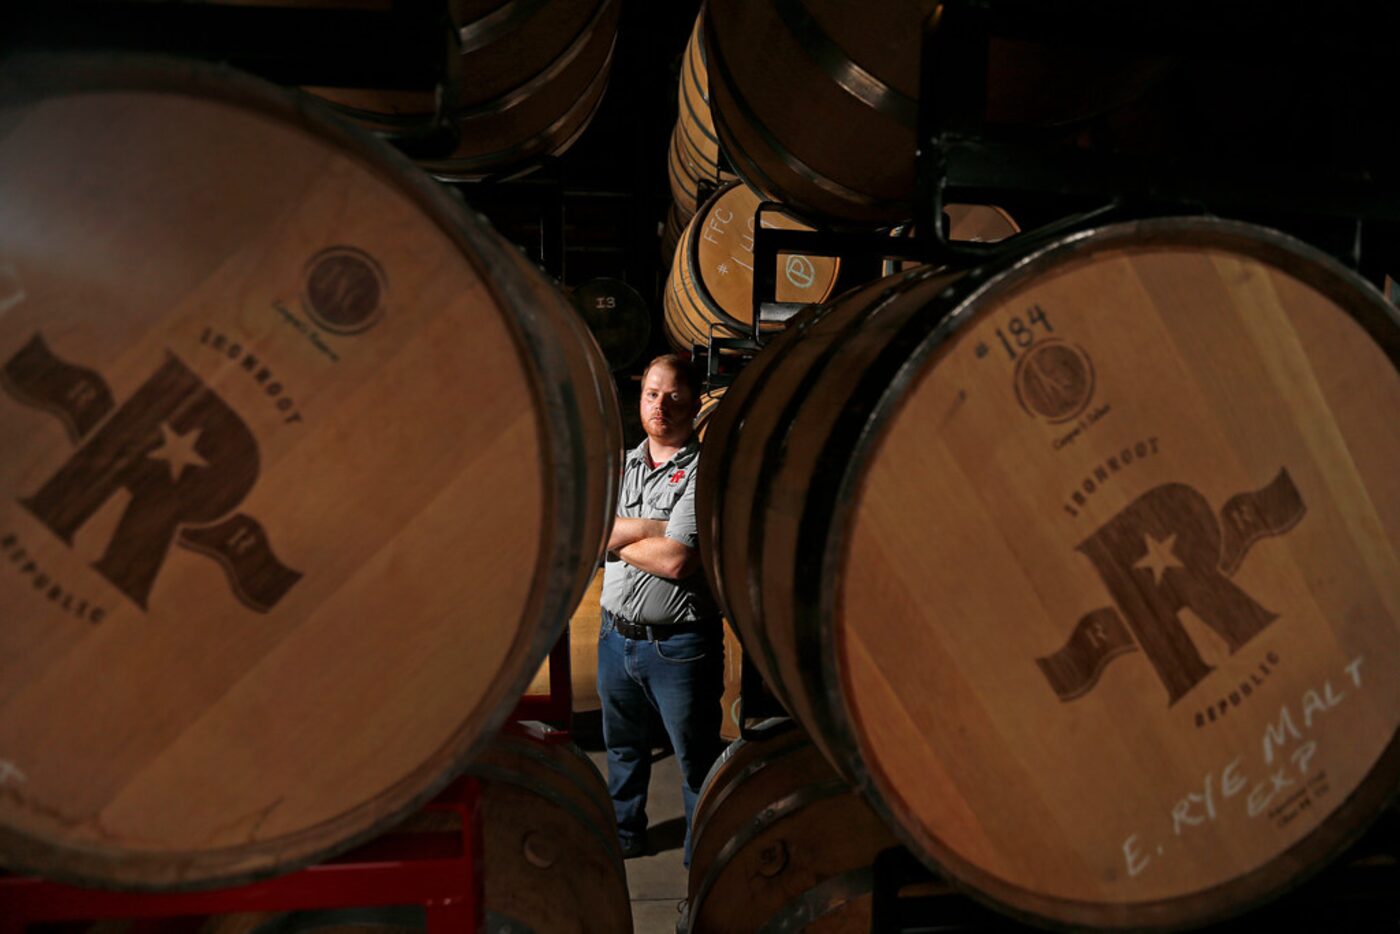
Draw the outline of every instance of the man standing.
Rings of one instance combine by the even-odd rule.
[[[610,538],[603,590],[598,676],[608,767],[608,786],[614,805],[624,856],[640,856],[645,850],[646,799],[651,767],[649,726],[655,710],[668,733],[680,767],[686,824],[684,863],[691,858],[690,826],[697,794],[719,750],[723,680],[723,640],[720,615],[701,574],[694,500],[700,448],[691,425],[700,405],[697,381],[688,362],[673,354],[655,358],[643,373],[640,415],[647,438],[624,459],[618,515]]]

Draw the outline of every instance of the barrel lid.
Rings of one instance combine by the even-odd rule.
[[[531,310],[559,298],[511,267],[492,233],[393,153],[261,82],[209,65],[106,56],[9,61],[0,83],[0,437],[0,596],[0,859],[56,877],[145,888],[237,881],[303,863],[372,833],[434,792],[503,718],[551,644],[568,596],[557,592],[580,519],[552,512],[561,453],[575,443],[571,389],[540,377],[552,347]]]
[[[1084,232],[967,279],[944,306],[950,317],[891,380],[869,381],[883,397],[856,434],[828,439],[826,451],[857,450],[836,505],[819,602],[836,615],[824,658],[841,689],[849,767],[913,848],[1003,908],[1071,924],[1157,926],[1191,923],[1237,911],[1275,892],[1346,845],[1380,809],[1400,778],[1400,683],[1390,676],[1400,662],[1400,442],[1393,415],[1400,403],[1400,329],[1395,312],[1372,287],[1316,251],[1273,231],[1208,219],[1163,219]]]
[[[619,370],[635,362],[646,348],[651,332],[650,315],[646,302],[637,290],[621,279],[601,277],[589,280],[573,288],[570,297],[575,308],[584,319],[612,369]]]
[[[741,329],[751,327],[753,318],[754,226],[761,199],[759,194],[742,182],[734,181],[721,188],[698,212],[690,227],[689,262],[692,269],[698,270],[699,298],[720,321]],[[830,297],[840,268],[839,258],[793,254],[780,256],[775,293],[778,303],[818,304]],[[764,211],[764,227],[791,230],[810,230],[808,226],[780,211]]]

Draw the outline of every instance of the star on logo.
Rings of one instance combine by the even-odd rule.
[[[730,270],[727,264],[721,263],[717,268],[717,272],[721,275],[728,275]]]
[[[178,482],[186,467],[204,467],[209,465],[197,452],[196,447],[201,430],[195,429],[183,435],[178,434],[167,422],[160,425],[163,438],[160,446],[147,453],[148,458],[167,461],[170,469],[172,482]]]
[[[1146,555],[1132,567],[1136,569],[1148,570],[1152,574],[1154,584],[1159,584],[1164,576],[1166,569],[1184,567],[1177,559],[1175,553],[1175,544],[1176,534],[1174,533],[1161,541],[1145,535]]]

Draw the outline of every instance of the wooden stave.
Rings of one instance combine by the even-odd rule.
[[[717,408],[706,424],[709,458],[708,469],[700,472],[697,481],[696,504],[699,544],[708,585],[726,618],[732,622],[740,640],[751,650],[753,663],[765,681],[791,712],[787,694],[777,672],[777,660],[747,604],[747,591],[739,586],[742,575],[731,572],[740,566],[726,561],[731,529],[724,496],[730,485],[730,477],[738,458],[728,449],[739,442],[753,394],[762,388],[765,374],[823,310],[817,309],[801,314],[750,362],[726,391],[727,404]]]
[[[698,17],[683,56],[678,92],[679,119],[673,132],[669,156],[670,179],[673,198],[686,219],[699,208],[698,190],[702,180],[716,187],[734,176],[721,170],[719,143],[715,133],[708,95],[708,80],[701,41],[702,17]]]
[[[694,427],[697,439],[703,443],[708,424],[722,402],[727,388],[722,386],[702,393],[700,397],[700,407],[694,419]]]
[[[724,689],[721,699],[724,714],[721,724],[720,734],[723,739],[731,742],[740,738],[742,726],[740,705],[742,689],[743,647],[728,619],[723,619],[724,637]],[[721,403],[727,388],[722,386],[701,394],[701,406],[694,420],[696,436],[703,446],[707,424]]]
[[[574,923],[568,929],[604,934],[631,931],[631,905],[612,805],[602,775],[576,744],[505,732],[468,772],[482,780],[484,900],[493,918],[527,930],[561,930],[565,918]],[[545,834],[543,827],[521,835],[522,826],[550,814],[555,824],[581,830],[578,837],[569,837],[548,866],[541,866],[528,851],[531,834]],[[582,878],[585,865],[596,882],[601,877],[605,887],[595,887]],[[552,837],[539,841],[546,846],[558,839]]]
[[[1049,246],[1021,251],[1014,266],[977,270],[956,282],[918,313],[913,302],[906,306],[900,332],[880,338],[862,332],[840,346],[843,354],[862,360],[876,376],[849,390],[843,408],[862,410],[873,418],[824,416],[829,407],[810,406],[794,415],[785,435],[808,443],[806,451],[785,444],[784,457],[807,465],[856,452],[830,477],[804,488],[797,516],[784,516],[795,527],[802,521],[795,552],[779,553],[766,569],[783,574],[777,582],[763,580],[765,588],[792,601],[791,611],[804,631],[790,637],[787,651],[806,660],[795,668],[801,679],[769,681],[783,701],[810,728],[836,732],[817,740],[841,773],[857,784],[906,846],[929,865],[957,879],[975,897],[1002,912],[1039,924],[1160,928],[1202,923],[1248,910],[1280,894],[1350,846],[1387,802],[1400,776],[1400,743],[1394,738],[1360,785],[1331,815],[1291,847],[1254,869],[1209,889],[1151,903],[1089,904],[1038,895],[985,874],[936,838],[928,827],[915,827],[860,754],[862,742],[841,692],[834,634],[824,614],[834,606],[840,587],[843,538],[860,472],[858,458],[871,449],[881,422],[898,408],[901,390],[948,337],[975,316],[964,312],[987,288],[1052,266],[1046,255],[1089,248],[1102,239],[1137,237],[1153,242],[1172,242],[1182,228],[1218,244],[1249,246],[1291,272],[1304,271],[1309,285],[1335,298],[1394,364],[1400,364],[1396,312],[1373,300],[1372,290],[1322,254],[1281,234],[1227,221],[1164,219],[1086,231]],[[698,504],[710,580],[724,580],[725,564],[750,569],[750,578],[763,576],[752,555],[763,561],[774,542],[771,533],[745,551],[719,536],[724,517],[715,511],[730,505],[702,476]],[[773,472],[747,506],[764,523],[772,513],[765,496],[790,485],[796,473]],[[748,608],[740,590],[735,612],[718,585],[711,583],[724,606],[743,625]],[[758,461],[751,458],[730,473],[758,474]],[[749,416],[736,405],[729,411],[746,430]],[[737,425],[710,430],[722,442]],[[857,302],[839,312],[849,319],[861,311]],[[742,374],[730,395],[749,391]],[[929,270],[916,270],[902,279],[929,278]],[[774,390],[765,388],[759,400],[771,402]],[[1362,297],[1363,305],[1342,303]]]
[[[834,81],[790,30],[773,4],[721,3],[712,3],[704,20],[704,43],[714,124],[722,147],[738,174],[756,188],[789,203],[798,214],[876,225],[899,222],[908,214],[906,190],[912,185],[914,126],[909,120],[891,117],[850,96]],[[780,108],[765,109],[761,91],[774,76],[803,92],[811,102],[809,113],[831,116],[849,138],[862,140],[862,153],[852,154],[864,171],[848,171],[840,156],[790,142],[774,124],[789,121]],[[881,61],[885,74],[867,75],[877,95],[889,101],[906,101],[918,78],[910,72],[910,55],[895,63]],[[764,36],[765,46],[762,56],[743,56],[746,36]],[[800,3],[785,6],[807,16]],[[871,156],[882,153],[884,165]],[[908,159],[888,158],[906,152]]]
[[[357,130],[305,107],[289,93],[231,68],[171,58],[118,53],[62,54],[35,53],[12,57],[0,77],[0,105],[11,107],[68,95],[114,91],[171,93],[242,109],[310,133],[394,183],[474,267],[500,307],[519,310],[519,318],[503,318],[515,338],[522,362],[538,375],[531,382],[539,437],[578,435],[593,455],[579,465],[557,448],[544,445],[550,487],[539,540],[535,579],[522,619],[555,619],[562,595],[546,582],[573,576],[568,591],[581,594],[588,577],[577,572],[577,563],[600,561],[609,522],[587,503],[602,497],[611,516],[620,468],[621,421],[604,414],[609,398],[616,416],[616,395],[600,351],[557,291],[477,214],[474,221],[455,200],[394,151]],[[184,890],[249,882],[290,871],[366,842],[425,805],[474,757],[513,708],[528,679],[512,673],[492,686],[479,712],[458,726],[440,762],[419,763],[409,775],[379,796],[352,806],[339,815],[277,839],[271,860],[242,846],[192,852],[152,853],[73,847],[0,826],[0,847],[12,867],[80,885],[151,890]],[[520,627],[509,657],[543,659],[558,636],[547,626]],[[581,399],[563,374],[593,374]],[[573,330],[573,351],[552,335]]]
[[[679,352],[690,352],[692,345],[707,345],[709,338],[709,331],[698,305],[693,299],[694,282],[687,261],[692,251],[694,217],[682,230],[676,243],[674,256],[663,299],[663,329],[670,344]],[[704,216],[702,212],[695,217]]]
[[[449,181],[472,180],[495,176],[505,173],[524,174],[534,168],[540,158],[563,156],[588,128],[601,106],[607,90],[616,42],[609,39],[602,62],[577,97],[565,96],[570,102],[564,112],[542,116],[541,123],[549,116],[555,117],[525,139],[508,139],[509,144],[486,150],[468,149],[464,144],[449,158],[422,161],[422,166],[436,178]],[[504,134],[519,122],[510,112],[506,112],[483,114],[479,117],[458,116],[463,140],[490,139],[493,126]]]
[[[691,144],[694,153],[703,158],[703,165],[719,170],[719,142],[715,134],[710,109],[707,68],[701,36],[703,13],[697,17],[687,44],[678,91],[678,105],[681,115],[678,125],[684,129],[683,137]]]
[[[810,385],[855,331],[850,310],[885,305],[905,289],[918,286],[937,292],[943,281],[923,287],[928,272],[917,272],[865,285],[833,303],[805,312],[794,320],[750,363],[726,392],[726,404],[719,407],[709,426],[710,467],[699,475],[697,501],[701,547],[710,587],[768,686],[794,717],[805,725],[812,740],[848,779],[841,760],[828,745],[827,730],[814,726],[822,712],[805,689],[795,653],[783,651],[783,643],[769,630],[769,611],[763,600],[762,554],[754,550],[754,536],[763,534],[762,509],[740,507],[742,501],[758,504],[759,485],[765,482],[758,467],[767,446],[782,444],[788,433],[778,433],[775,419],[785,407],[778,402],[798,398],[797,391]],[[834,328],[845,336],[830,345],[800,338]]]
[[[495,12],[460,27],[464,48],[461,66],[473,79],[459,84],[465,96],[452,118],[462,135],[457,149],[449,156],[419,159],[420,166],[444,180],[470,180],[529,166],[532,159],[564,153],[588,127],[605,93],[613,57],[620,6],[619,0],[596,0],[588,6],[563,4],[567,16],[542,15],[544,3],[520,5],[526,15],[497,23]],[[308,92],[339,113],[372,129],[389,132],[424,126],[433,114],[432,92],[319,88],[307,88]],[[491,72],[494,78],[479,80]]]
[[[813,929],[858,932],[869,931],[873,878],[870,867],[878,853],[896,845],[893,835],[866,803],[830,769],[829,765],[798,728],[774,736],[734,742],[711,771],[697,801],[685,931],[691,934],[731,931],[756,918],[767,930]],[[830,835],[830,827],[841,827],[840,835]],[[778,858],[765,858],[765,847]]]

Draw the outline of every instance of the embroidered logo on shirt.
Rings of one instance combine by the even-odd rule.
[[[678,469],[669,477],[669,483],[672,485],[678,484],[685,476],[686,472],[684,469]]]

